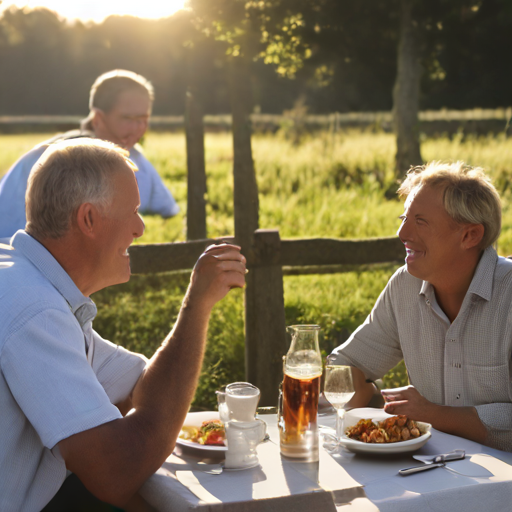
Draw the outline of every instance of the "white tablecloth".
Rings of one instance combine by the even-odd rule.
[[[141,496],[159,512],[187,512],[198,509],[202,511],[294,511],[376,512],[409,512],[418,510],[451,512],[466,511],[504,512],[512,509],[512,453],[498,451],[464,439],[432,430],[432,438],[416,453],[425,455],[443,453],[458,449],[466,450],[466,460],[448,463],[457,473],[444,468],[440,468],[405,477],[397,475],[399,469],[422,464],[413,459],[411,454],[378,456],[365,456],[344,451],[332,456],[322,449],[319,464],[305,464],[282,459],[279,453],[278,435],[275,416],[264,417],[272,441],[260,445],[257,450],[262,467],[239,472],[225,472],[220,475],[211,475],[198,470],[197,464],[203,455],[194,452],[177,450],[154,476],[148,480],[140,491]],[[319,416],[319,424],[334,427],[334,415]],[[186,471],[178,474],[195,492],[199,489],[202,500],[176,479],[176,471]],[[219,462],[219,458],[205,462]],[[195,480],[195,487],[188,484]]]

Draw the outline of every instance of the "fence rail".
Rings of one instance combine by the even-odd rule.
[[[404,259],[404,251],[402,241],[394,237],[359,240],[335,239],[326,239],[322,238],[314,239],[280,240],[280,252],[267,251],[266,255],[256,251],[253,261],[248,264],[249,268],[263,267],[271,264],[286,267],[290,274],[301,274],[301,268],[305,268],[304,273],[312,273],[312,266],[322,273],[322,267],[332,268],[332,272],[339,272],[343,266],[352,267],[362,265],[396,262]],[[221,241],[234,242],[234,237],[224,237],[219,239],[207,239],[176,243],[171,243],[144,245],[133,245],[129,250],[132,270],[132,274],[148,274],[184,270],[191,270],[198,258],[207,246]]]
[[[512,107],[494,109],[443,110],[430,110],[419,112],[419,120],[424,123],[433,122],[501,121],[505,123],[512,118]],[[349,125],[388,124],[392,123],[392,113],[388,111],[379,111],[375,112],[355,112],[341,113],[337,112],[320,115],[307,115],[300,119],[307,125],[322,127]],[[55,126],[77,126],[85,116],[69,115],[27,115],[17,116],[5,115],[0,117],[0,130],[15,126],[26,127],[34,126],[43,127],[47,125],[50,129]],[[251,122],[257,126],[279,126],[283,121],[297,119],[292,113],[285,115],[255,113],[251,115]],[[185,124],[185,116],[162,116],[154,115],[151,119],[151,127],[155,129],[174,129],[183,128]],[[219,115],[204,115],[204,123],[205,127],[230,129],[232,124],[232,118],[230,114],[223,114]]]

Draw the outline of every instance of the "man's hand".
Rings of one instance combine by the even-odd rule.
[[[413,420],[429,423],[437,430],[469,439],[481,443],[485,443],[487,438],[487,429],[481,421],[475,407],[460,407],[436,405],[422,396],[414,386],[407,386],[401,388],[382,390],[382,394],[387,403],[384,408],[385,412],[395,415],[405,415]]]
[[[239,246],[224,243],[219,245],[212,245],[208,247],[198,260],[192,273],[190,286],[185,301],[185,305],[198,304],[210,309],[228,293],[231,288],[241,288],[245,285],[246,259],[240,252]]]
[[[414,386],[405,386],[405,387],[383,390],[381,392],[386,402],[384,409],[388,414],[399,415],[405,415],[414,420],[432,423],[432,419],[436,416],[436,409],[440,406],[437,406],[423,397]]]

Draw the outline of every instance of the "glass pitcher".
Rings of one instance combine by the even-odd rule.
[[[286,328],[291,334],[292,339],[289,351],[283,359],[284,378],[280,392],[279,407],[279,424],[281,453],[285,456],[309,462],[318,460],[318,438],[317,413],[322,371],[322,363],[318,340],[320,329],[319,325],[294,325]]]

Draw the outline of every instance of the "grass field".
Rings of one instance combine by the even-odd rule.
[[[300,146],[294,146],[280,135],[256,135],[252,141],[260,194],[260,228],[279,228],[282,238],[330,237],[357,238],[395,235],[403,205],[396,198],[388,199],[385,192],[393,187],[394,137],[390,134],[353,131],[334,135],[325,132],[305,139]],[[326,353],[345,339],[364,319],[395,268],[391,266],[370,272],[352,272],[343,274],[285,277],[286,320],[288,325],[296,323],[318,323],[323,327],[322,350]],[[161,276],[133,277],[130,283],[99,292],[94,297],[100,311],[94,327],[104,336],[131,349],[151,355],[174,322],[188,281],[188,275],[169,274]],[[212,390],[228,382],[244,378],[243,291],[233,291],[214,311],[210,325],[206,358],[195,402],[196,406],[211,407],[215,399]],[[503,199],[503,228],[498,251],[504,255],[512,254],[512,221],[510,179],[512,165],[512,140],[504,137],[455,137],[426,138],[421,145],[424,160],[461,160],[484,167],[494,179]],[[182,208],[182,213],[166,221],[154,216],[144,216],[147,228],[139,243],[153,243],[185,240],[186,184],[185,143],[183,134],[149,133],[144,143],[147,156],[156,166]],[[206,145],[208,191],[208,236],[215,237],[233,233],[232,143],[229,134],[207,134]],[[5,135],[0,137],[0,177],[17,157],[45,137],[38,135]],[[402,365],[385,376],[386,387],[406,383],[406,374]]]

